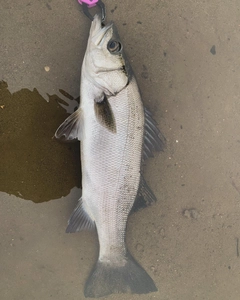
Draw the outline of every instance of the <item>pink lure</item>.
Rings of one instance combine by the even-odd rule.
[[[79,4],[83,5],[82,4],[84,3],[87,4],[88,8],[90,8],[96,6],[96,5],[98,1],[99,0],[78,0]]]

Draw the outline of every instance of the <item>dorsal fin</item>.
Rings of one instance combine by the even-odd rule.
[[[141,174],[139,186],[138,193],[137,195],[131,211],[131,213],[135,212],[146,207],[151,205],[156,202],[156,198],[155,196],[148,185],[147,184],[143,176]]]
[[[143,160],[145,160],[150,157],[153,157],[153,152],[156,151],[163,151],[164,147],[165,139],[157,127],[157,123],[156,122],[152,117],[151,113],[145,108],[144,109],[145,120],[144,131],[143,152]]]

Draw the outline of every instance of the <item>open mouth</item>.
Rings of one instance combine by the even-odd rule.
[[[96,45],[100,45],[104,42],[107,32],[112,28],[113,24],[114,23],[110,23],[106,25],[102,24],[102,28],[100,32],[99,31],[99,35],[101,35],[101,39],[100,37],[98,44]]]

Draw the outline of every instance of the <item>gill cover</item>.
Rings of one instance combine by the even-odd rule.
[[[118,35],[117,30],[112,22],[103,26],[100,15],[95,15],[91,27],[88,42],[83,64],[83,72],[82,76],[87,76],[90,81],[105,94],[108,96],[115,95],[123,89],[129,83],[129,74],[126,61],[124,57],[122,45]]]

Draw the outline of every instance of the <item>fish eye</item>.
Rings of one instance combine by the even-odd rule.
[[[108,43],[107,47],[110,52],[113,53],[118,52],[120,51],[122,47],[120,42],[112,40],[111,39]]]

